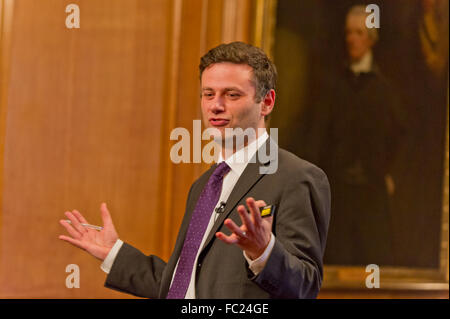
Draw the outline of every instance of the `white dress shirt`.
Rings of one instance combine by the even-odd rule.
[[[221,193],[215,208],[219,207],[221,202],[226,202],[240,176],[245,169],[250,160],[255,154],[258,148],[262,146],[269,137],[266,131],[257,138],[257,139],[227,158],[225,162],[230,166],[231,170],[224,176]],[[271,238],[267,247],[261,256],[254,260],[251,260],[244,252],[243,254],[249,265],[250,270],[256,275],[260,273],[264,267],[275,243],[275,238],[273,234],[271,234]],[[119,250],[124,242],[118,239],[103,262],[101,268],[104,272],[109,273]],[[193,267],[190,283],[186,294],[185,299],[195,299],[195,283],[196,267]],[[209,223],[203,237],[200,247],[202,247],[212,228],[218,216],[215,209],[214,210],[211,215]],[[225,161],[221,153],[218,159],[218,163]],[[199,248],[194,264],[196,264],[200,250]],[[177,268],[176,266],[171,280],[173,280]]]

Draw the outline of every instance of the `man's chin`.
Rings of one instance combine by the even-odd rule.
[[[206,130],[208,133],[210,137],[210,139],[212,138],[215,142],[220,143],[221,143],[224,141],[225,137],[225,127],[218,127],[210,126],[206,128]]]
[[[230,145],[234,142],[235,136],[229,132],[226,135],[225,128],[217,129],[219,128],[214,127],[210,129],[213,133],[214,134],[210,134],[211,138],[218,144],[219,144],[223,147],[225,147],[225,145]],[[228,129],[232,130],[231,128]]]
[[[349,56],[351,64],[352,63],[356,63],[360,61],[364,55],[365,54],[362,54],[358,51],[354,51],[356,52],[349,52]]]

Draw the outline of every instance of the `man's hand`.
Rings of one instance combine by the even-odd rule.
[[[71,222],[71,224],[64,220],[60,220],[60,224],[65,227],[71,237],[60,234],[59,239],[66,241],[88,252],[95,257],[101,260],[104,260],[117,240],[118,236],[114,226],[109,212],[107,208],[106,203],[102,203],[100,209],[103,222],[103,229],[100,231],[88,228],[79,224],[84,223],[89,224],[86,220],[76,209],[71,212],[66,212],[65,214]]]
[[[229,236],[227,236],[221,232],[215,233],[217,238],[228,244],[235,244],[243,250],[250,259],[254,260],[261,256],[269,243],[271,236],[273,217],[261,218],[259,207],[263,207],[267,205],[263,200],[256,201],[252,198],[247,198],[246,202],[250,211],[250,215],[242,204],[237,209],[243,224],[239,227],[230,219],[226,219],[224,223],[233,233]]]

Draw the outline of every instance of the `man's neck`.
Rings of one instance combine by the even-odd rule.
[[[221,154],[222,157],[225,161],[227,159],[240,150],[246,147],[257,140],[257,139],[261,137],[262,135],[267,134],[266,128],[265,127],[261,128],[258,128],[255,133],[257,134],[253,136],[243,136],[249,138],[244,138],[244,143],[239,143],[242,144],[236,143],[236,138],[233,138],[233,141],[229,141],[229,143],[226,143],[224,139],[220,142],[222,143]]]

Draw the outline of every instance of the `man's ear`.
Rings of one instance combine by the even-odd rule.
[[[262,104],[261,111],[261,115],[265,117],[269,115],[272,111],[274,107],[275,102],[275,98],[276,94],[275,95],[275,90],[271,89],[265,96],[262,100],[261,102]]]

